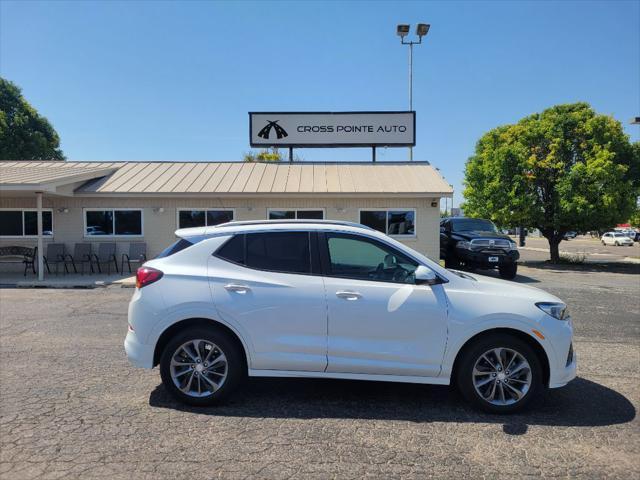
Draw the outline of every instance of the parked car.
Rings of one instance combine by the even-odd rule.
[[[480,269],[498,269],[501,277],[507,279],[513,279],[517,272],[517,262],[519,255],[516,244],[510,237],[499,232],[496,227],[490,220],[469,218],[443,218],[440,224],[440,258],[444,260],[446,268],[464,268],[469,270]]]
[[[95,226],[87,226],[86,229],[86,235],[106,235],[106,233],[101,227]]]
[[[578,233],[574,231],[570,231],[564,234],[564,240],[568,240],[576,238],[577,234]]]
[[[633,246],[633,240],[624,234],[625,233],[611,231],[606,233],[600,238],[603,245],[627,246]]]
[[[124,344],[129,360],[138,367],[152,368],[158,365],[164,386],[177,400],[193,405],[210,405],[226,399],[246,375],[258,377],[306,377],[456,385],[470,403],[489,412],[504,413],[516,412],[531,404],[543,389],[563,386],[576,376],[576,361],[572,346],[572,322],[563,301],[541,290],[501,280],[446,270],[420,253],[379,232],[362,225],[318,220],[231,222],[217,226],[177,230],[178,241],[137,271],[135,292],[129,306],[128,331]]]

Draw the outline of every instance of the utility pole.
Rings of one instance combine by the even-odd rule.
[[[413,77],[413,46],[422,43],[422,38],[427,35],[430,28],[429,24],[419,23],[416,27],[416,34],[418,37],[418,41],[405,41],[405,37],[408,35],[410,28],[410,24],[401,24],[397,25],[397,35],[401,37],[401,44],[409,46],[409,110],[413,111],[412,95]],[[409,146],[409,161],[413,162],[413,147]]]

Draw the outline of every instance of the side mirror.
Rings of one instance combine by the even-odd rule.
[[[416,284],[420,284],[433,285],[439,283],[439,279],[433,270],[430,269],[423,265],[419,265],[414,272]]]

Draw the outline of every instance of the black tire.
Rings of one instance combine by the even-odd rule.
[[[514,264],[509,264],[503,265],[499,267],[499,273],[501,278],[510,280],[515,278],[517,273],[517,263],[512,263]]]
[[[237,343],[227,332],[213,326],[211,327],[193,327],[180,332],[167,343],[160,360],[160,373],[164,386],[173,397],[179,401],[194,406],[210,406],[223,402],[229,395],[242,381],[246,375],[246,369],[243,352],[238,348]],[[226,358],[226,377],[219,388],[207,396],[197,397],[186,394],[175,385],[171,375],[171,359],[180,347],[191,340],[201,339],[210,342],[218,347],[224,354]]]
[[[525,342],[516,336],[505,333],[495,333],[481,337],[462,352],[457,369],[456,381],[458,388],[465,399],[475,408],[489,413],[504,414],[519,412],[527,408],[544,390],[542,364],[535,351]],[[496,348],[506,348],[517,352],[524,357],[530,366],[531,374],[531,383],[528,390],[520,400],[508,405],[496,405],[487,401],[476,391],[473,378],[473,371],[476,363],[484,353]]]
[[[445,268],[451,268],[456,269],[460,267],[460,263],[459,259],[452,255],[450,255],[445,258]]]

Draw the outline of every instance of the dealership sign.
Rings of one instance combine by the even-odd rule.
[[[255,147],[360,147],[393,146],[415,146],[415,112],[403,111],[401,112],[250,112],[250,146]]]

